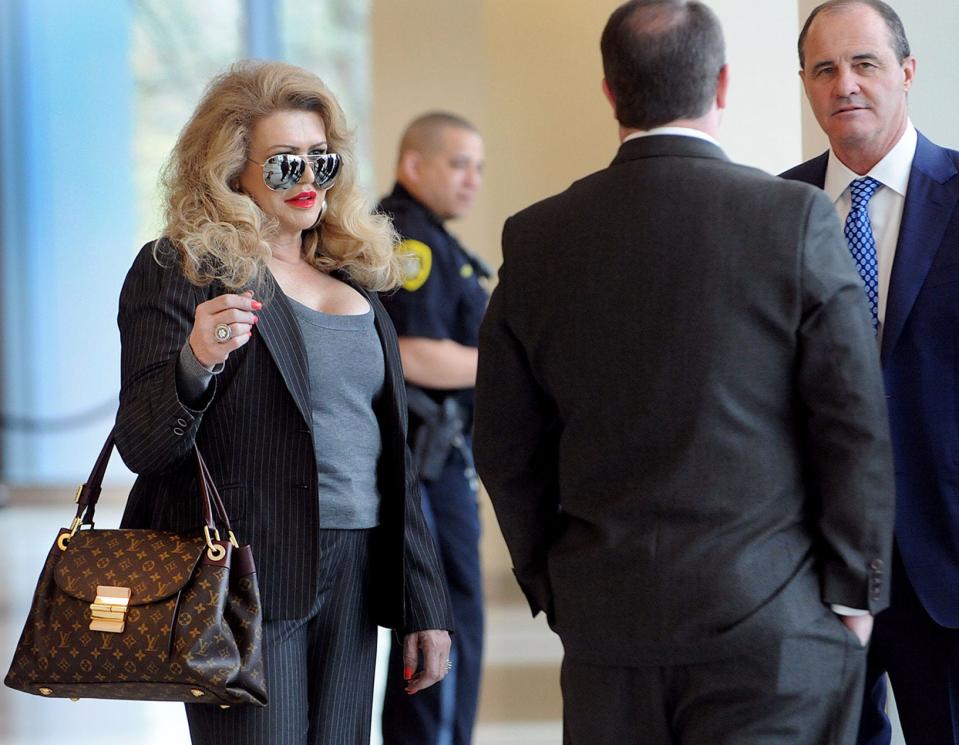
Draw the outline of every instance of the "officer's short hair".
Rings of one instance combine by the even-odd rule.
[[[805,69],[805,55],[804,46],[811,25],[814,19],[822,13],[832,13],[858,5],[869,7],[878,13],[886,24],[891,36],[891,46],[900,63],[911,55],[910,47],[902,21],[893,8],[881,0],[829,0],[815,7],[807,19],[800,34],[798,41],[798,52],[800,68]]]
[[[449,128],[462,129],[479,134],[478,128],[464,117],[450,112],[437,110],[425,113],[417,117],[409,124],[404,132],[399,149],[400,156],[407,151],[428,152],[436,147],[441,132]]]
[[[605,78],[615,103],[616,118],[624,128],[646,130],[680,119],[696,119],[707,113],[716,95],[719,73],[725,62],[725,48],[721,26],[715,14],[703,3],[692,0],[630,0],[616,9],[610,17],[602,34],[601,47]]]

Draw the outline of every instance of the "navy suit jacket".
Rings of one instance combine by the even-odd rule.
[[[909,579],[927,612],[940,625],[959,628],[959,152],[939,147],[919,133],[889,287],[881,350],[896,468],[896,541]],[[820,187],[824,186],[828,152],[782,174],[785,178],[803,181]]]

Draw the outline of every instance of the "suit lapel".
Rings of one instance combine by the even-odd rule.
[[[881,352],[883,363],[887,359],[895,346],[940,246],[947,227],[959,200],[959,180],[955,166],[944,151],[930,142],[920,134],[909,182],[889,288]]]
[[[817,187],[821,189],[824,188],[829,155],[829,151],[827,151],[811,160],[803,163],[781,174],[783,178],[804,182]]]
[[[272,290],[272,295],[269,300],[258,313],[259,321],[256,326],[256,331],[264,342],[276,365],[305,422],[312,427],[312,404],[310,398],[308,364],[302,336],[298,325],[285,295],[271,274],[267,273],[267,281]]]

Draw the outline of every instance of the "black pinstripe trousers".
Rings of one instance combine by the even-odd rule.
[[[264,649],[269,702],[268,707],[237,706],[224,710],[212,705],[186,704],[192,745],[369,745],[377,630],[370,611],[370,575],[369,558],[370,530],[332,530],[320,530],[321,573],[320,591],[307,618],[264,622]]]

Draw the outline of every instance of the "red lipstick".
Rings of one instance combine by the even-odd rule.
[[[309,209],[315,206],[317,198],[317,193],[314,191],[305,191],[291,198],[283,201],[286,203],[294,207],[302,209]]]

